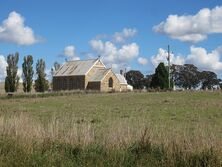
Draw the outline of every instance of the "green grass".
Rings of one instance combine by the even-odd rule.
[[[0,166],[18,166],[222,166],[222,92],[163,92],[161,93],[117,93],[107,94],[91,93],[87,94],[83,93],[73,93],[69,95],[57,96],[46,95],[42,98],[37,96],[18,98],[7,99],[2,97],[0,101]]]

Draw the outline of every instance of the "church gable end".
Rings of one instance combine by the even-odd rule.
[[[101,81],[101,91],[107,92],[110,91],[120,91],[120,83],[118,79],[115,74],[114,74],[112,70],[110,70],[104,77]]]
[[[106,68],[104,64],[102,63],[100,59],[96,62],[95,66],[100,67]]]

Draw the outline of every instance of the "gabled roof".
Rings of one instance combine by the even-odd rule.
[[[116,74],[117,77],[121,85],[122,84],[127,84],[127,82],[124,76],[120,74]]]
[[[104,69],[98,68],[89,80],[89,82],[98,82],[102,80],[105,76],[111,69]]]
[[[85,60],[69,61],[67,62],[61,67],[60,68],[54,75],[55,76],[75,76],[86,75],[89,71],[96,63],[97,61],[98,63],[99,59],[91,59],[89,60]]]

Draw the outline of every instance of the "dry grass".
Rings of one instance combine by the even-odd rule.
[[[25,145],[32,145],[32,142],[35,141],[41,143],[47,139],[51,141],[58,141],[73,145],[79,145],[84,146],[88,145],[94,141],[93,132],[90,125],[81,125],[77,126],[77,124],[73,122],[67,128],[67,125],[59,120],[55,118],[54,118],[46,125],[41,124],[35,120],[32,119],[25,114],[22,113],[17,116],[13,116],[9,118],[4,117],[0,117],[0,135],[5,136],[11,136],[24,142]]]
[[[181,134],[181,127],[176,127],[170,131],[166,131],[169,126],[163,123],[161,126],[157,125],[148,124],[144,124],[143,121],[138,121],[135,125],[141,128],[137,129],[129,125],[129,122],[113,122],[113,125],[108,128],[104,130],[98,131],[92,123],[88,122],[81,122],[83,123],[76,122],[76,120],[69,117],[53,117],[47,124],[43,124],[36,120],[31,118],[25,113],[19,113],[18,115],[12,116],[8,119],[7,116],[0,116],[0,135],[5,136],[10,136],[23,141],[25,145],[30,145],[31,147],[33,141],[41,143],[47,139],[51,141],[57,141],[68,144],[76,146],[86,147],[92,144],[99,144],[108,149],[125,148],[135,142],[140,140],[143,135],[144,131],[146,131],[146,135],[153,144],[161,145],[162,144],[169,149],[172,148],[172,144],[179,145],[187,151],[193,152],[200,151],[204,149],[208,149],[213,148],[222,154],[222,141],[205,125],[197,125],[194,130],[190,131],[185,126]],[[222,129],[220,128],[218,131]]]
[[[4,87],[4,83],[1,83],[0,81],[0,96],[2,93],[3,95],[5,91]]]
[[[147,141],[153,145],[163,146],[171,156],[175,153],[175,146],[179,148],[179,152],[183,153],[182,157],[199,153],[202,155],[203,150],[213,150],[218,157],[222,157],[222,96],[220,92],[213,93],[211,92],[205,93],[201,92],[197,93],[189,93],[184,92],[180,93],[140,93],[118,94],[82,94],[67,96],[41,98],[23,99],[7,99],[0,100],[0,136],[12,138],[19,142],[28,153],[32,154],[35,149],[33,142],[42,145],[47,141],[62,143],[77,147],[84,149],[94,145],[100,146],[108,150],[112,150],[127,149],[135,143],[143,141],[143,145],[147,145]]]

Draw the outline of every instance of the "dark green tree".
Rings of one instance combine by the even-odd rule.
[[[217,77],[217,76],[214,72],[208,71],[202,71],[201,73],[200,71],[199,78],[202,84],[202,89],[207,89],[205,88],[211,89],[214,87],[212,86],[219,85],[220,81]]]
[[[28,57],[24,57],[24,61],[22,65],[23,73],[23,91],[26,92],[30,92],[32,88],[33,76],[34,73],[33,68],[33,57],[30,55],[26,56]]]
[[[204,89],[208,88],[209,89],[213,88],[213,86],[219,85],[221,80],[217,78],[217,76],[214,72],[208,71],[204,71],[200,72],[196,66],[192,64],[185,64],[183,65],[172,65],[171,68],[171,72],[174,82],[176,86],[186,88],[184,89],[189,89],[193,88],[194,89],[199,86],[203,86],[200,88]]]
[[[176,86],[185,88],[186,89],[196,88],[199,85],[200,81],[200,73],[198,69],[195,65],[191,64],[186,64],[182,65],[172,65],[171,69],[174,82]]]
[[[155,71],[155,73],[152,78],[152,80],[150,86],[152,88],[158,88],[165,89],[169,88],[168,76],[168,72],[164,64],[164,63],[161,62],[158,66]]]
[[[19,53],[17,52],[14,54],[16,55],[10,54],[7,56],[7,62],[8,66],[6,68],[6,72],[7,74],[5,80],[5,91],[8,92],[16,92],[18,88],[19,84],[19,78],[17,74],[18,70]]]
[[[35,88],[36,92],[46,92],[44,91],[48,90],[49,87],[48,82],[46,79],[45,66],[45,61],[43,59],[39,59],[37,62],[36,67],[36,71],[37,79],[35,81]]]
[[[126,74],[126,79],[128,84],[132,85],[134,89],[142,89],[144,87],[143,80],[144,76],[140,71],[136,71],[132,70],[130,72],[129,70]]]
[[[152,86],[150,86],[152,81],[153,75],[154,74],[149,74],[151,75],[145,75],[147,76],[143,78],[143,83],[144,85],[147,89],[151,87]]]

